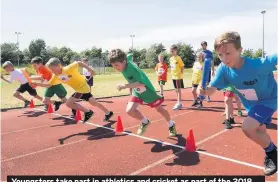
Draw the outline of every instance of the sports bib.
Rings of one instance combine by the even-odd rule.
[[[134,89],[137,93],[141,94],[146,91],[146,90],[145,86],[141,87],[134,88]]]
[[[64,80],[64,82],[69,80],[69,77],[66,75],[60,75],[58,76],[63,82]]]
[[[176,70],[176,64],[172,64],[170,65],[172,70]]]
[[[242,96],[246,98],[247,100],[254,101],[258,101],[258,98],[255,90],[253,89],[237,89],[238,92],[242,94]]]
[[[159,68],[158,71],[159,75],[160,74],[164,73],[164,69],[163,68]]]

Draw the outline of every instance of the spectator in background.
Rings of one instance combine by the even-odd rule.
[[[211,76],[214,76],[214,68],[213,53],[211,51],[207,50],[207,43],[206,41],[202,41],[201,44],[203,52],[205,62],[206,61],[211,61],[211,67],[209,75],[209,77],[207,85],[209,84],[211,80]],[[210,102],[210,98],[211,97],[207,96],[207,101]]]

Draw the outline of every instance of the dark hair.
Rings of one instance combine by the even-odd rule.
[[[43,64],[43,61],[41,57],[37,56],[33,58],[32,57],[31,64]]]
[[[203,44],[207,46],[207,42],[206,41],[202,41],[201,44],[202,46]]]
[[[178,50],[177,46],[175,44],[171,46],[170,49],[177,50]]]
[[[125,59],[126,61],[126,54],[120,49],[114,49],[110,51],[108,58],[109,62],[112,63],[120,62],[122,63]]]

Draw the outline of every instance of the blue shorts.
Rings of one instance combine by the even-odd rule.
[[[272,119],[271,119],[273,114],[274,114],[276,110],[270,108],[262,105],[257,105],[253,107],[252,107],[248,113],[248,116],[254,118],[252,119],[256,119],[261,125],[266,124],[264,125],[269,125],[271,123]]]

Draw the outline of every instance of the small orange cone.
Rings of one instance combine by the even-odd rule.
[[[123,132],[123,127],[122,123],[121,118],[122,117],[118,116],[118,120],[116,126],[116,132]]]
[[[52,104],[49,104],[48,107],[48,113],[53,113],[54,112],[53,109]]]
[[[31,101],[31,102],[29,106],[31,108],[35,108],[35,106],[32,98]]]
[[[185,146],[187,151],[191,152],[195,152],[196,150],[196,146],[194,137],[192,129],[190,129],[189,134],[186,140],[186,146]]]
[[[80,110],[77,110],[76,113],[75,119],[77,122],[81,120],[82,120],[81,115],[81,114]]]

